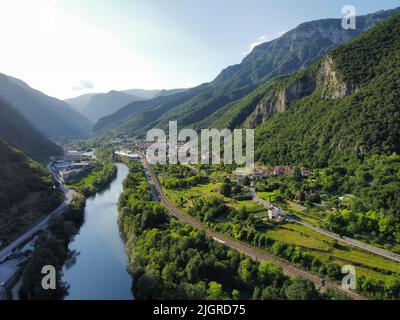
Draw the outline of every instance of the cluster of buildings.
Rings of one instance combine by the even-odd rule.
[[[294,175],[296,169],[294,167],[284,166],[275,166],[271,167],[259,167],[255,168],[254,173],[255,176],[258,177],[281,176],[286,175]],[[309,176],[311,174],[311,170],[306,168],[300,168],[300,174],[305,177]]]
[[[89,169],[92,165],[92,161],[89,156],[77,151],[69,151],[63,156],[58,157],[53,159],[51,167],[53,172],[57,174],[59,178],[61,183],[67,183],[81,174],[84,169]]]
[[[238,182],[243,182],[246,177],[251,178],[249,179],[253,180],[261,179],[269,177],[274,176],[294,175],[296,169],[292,167],[284,166],[274,166],[272,167],[255,167],[251,172],[247,173],[243,173],[235,172],[228,175],[229,178],[237,179]],[[300,173],[303,177],[307,177],[311,174],[311,170],[306,168],[300,168]]]
[[[137,154],[127,150],[118,150],[120,151],[115,151],[115,153],[117,156],[121,156],[128,157],[133,160],[136,161],[140,161],[141,159],[140,155]]]

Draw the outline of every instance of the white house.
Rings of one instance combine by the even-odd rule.
[[[282,208],[278,206],[274,205],[272,205],[268,210],[268,215],[270,219],[275,219],[279,218],[279,217],[283,212]]]

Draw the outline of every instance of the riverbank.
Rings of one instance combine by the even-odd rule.
[[[157,202],[152,201],[152,195],[144,174],[142,166],[138,163],[131,162],[129,175],[124,184],[124,191],[121,195],[119,203],[120,213],[120,226],[126,242],[126,249],[130,258],[130,267],[132,271],[134,280],[134,291],[136,299],[201,299],[211,299],[215,300],[224,299],[336,299],[345,297],[329,289],[324,293],[320,293],[311,281],[302,278],[285,276],[281,267],[269,261],[258,262],[207,237],[203,230],[195,230],[191,226],[174,220],[168,213],[167,208]]]
[[[131,290],[132,279],[127,267],[128,260],[125,251],[124,244],[119,233],[117,202],[122,190],[122,185],[128,173],[128,169],[125,165],[118,163],[116,177],[107,188],[87,199],[84,211],[84,222],[79,233],[70,243],[68,248],[73,254],[63,267],[63,281],[69,285],[68,294],[63,298],[67,300],[129,300],[134,299]]]
[[[96,167],[80,179],[75,182],[81,186],[86,186],[88,180],[97,182],[92,188],[85,189],[79,188],[74,188],[78,191],[81,191],[84,195],[78,193],[65,211],[63,215],[58,215],[53,217],[49,220],[48,227],[44,233],[37,237],[35,241],[35,248],[28,263],[22,273],[21,282],[22,280],[21,293],[23,299],[63,299],[68,293],[68,284],[62,279],[63,271],[63,266],[74,256],[74,252],[70,250],[69,245],[80,231],[84,221],[85,214],[86,198],[106,188],[115,178],[117,174],[117,166],[111,163],[99,163],[96,171]],[[43,265],[51,265],[55,267],[57,274],[57,290],[46,291],[42,289],[41,282],[42,278],[41,269]],[[65,188],[61,184],[60,188]]]

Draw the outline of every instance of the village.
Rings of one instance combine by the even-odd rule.
[[[275,176],[292,176],[297,173],[303,177],[307,177],[311,175],[311,170],[307,168],[298,168],[287,166],[268,166],[255,165],[253,169],[249,172],[238,170],[231,173],[227,174],[227,178],[234,180],[239,184],[243,184],[247,179],[251,184],[249,190],[253,200],[265,207],[267,211],[267,217],[271,220],[278,222],[283,222],[286,218],[283,208],[272,201],[268,202],[258,197],[253,187],[256,181]],[[128,150],[134,150],[141,153],[146,154],[148,149],[153,143],[144,140],[140,140],[133,138],[123,138],[121,139],[116,139],[109,142],[109,145],[115,148],[121,148],[114,152],[116,155],[125,156],[130,158],[135,161],[140,161],[140,155]],[[178,143],[178,149],[184,143]],[[151,159],[147,156],[147,160],[151,163]],[[167,142],[167,147],[170,145]]]
[[[91,169],[93,162],[93,152],[82,152],[73,150],[68,152],[64,155],[55,157],[52,157],[52,161],[49,167],[59,179],[60,183],[66,184],[72,180],[80,176],[84,172]]]

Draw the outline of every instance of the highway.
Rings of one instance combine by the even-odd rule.
[[[233,240],[222,234],[214,231],[206,227],[201,223],[192,217],[175,207],[170,201],[164,193],[160,184],[158,178],[147,161],[146,157],[142,155],[144,166],[151,178],[151,179],[159,198],[163,203],[171,212],[176,217],[183,222],[188,224],[197,229],[203,229],[207,236],[212,238],[216,241],[242,253],[258,261],[271,261],[281,266],[285,274],[289,276],[296,276],[305,278],[311,280],[318,288],[321,284],[321,279],[318,277],[306,271],[302,270],[267,253],[259,249],[238,241]],[[336,283],[328,283],[324,286],[347,294],[355,300],[366,300],[366,298],[353,291],[346,290]]]

